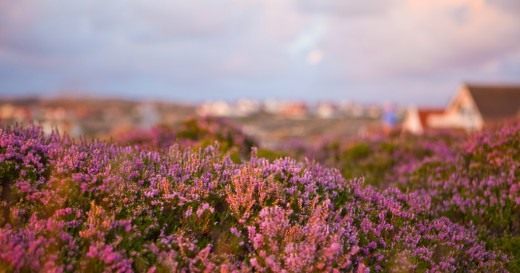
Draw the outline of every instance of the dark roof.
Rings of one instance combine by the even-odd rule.
[[[520,114],[520,85],[513,86],[487,85],[473,85],[466,85],[473,99],[484,120],[493,120],[514,117]]]

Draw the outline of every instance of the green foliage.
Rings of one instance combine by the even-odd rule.
[[[273,161],[287,156],[287,153],[280,151],[262,148],[258,148],[256,154],[258,157],[268,159],[269,161]]]
[[[349,146],[344,150],[342,152],[339,158],[339,165],[343,175],[348,179],[359,177],[364,177],[366,184],[377,186],[381,186],[381,183],[385,181],[385,177],[386,175],[394,164],[394,160],[392,157],[392,145],[385,143],[375,147],[371,147],[368,143],[356,143]]]

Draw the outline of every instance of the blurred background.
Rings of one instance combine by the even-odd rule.
[[[273,0],[171,1],[153,0],[115,1],[0,0],[0,118],[2,123],[37,122],[49,133],[54,127],[73,136],[113,136],[136,129],[145,131],[158,126],[176,127],[190,119],[202,117],[228,118],[265,147],[274,147],[289,139],[315,140],[325,134],[331,138],[387,133],[396,130],[420,134],[432,129],[455,128],[465,130],[478,130],[490,122],[517,116],[520,108],[520,2],[516,0],[442,0],[431,1],[409,0],[350,1],[330,0]]]

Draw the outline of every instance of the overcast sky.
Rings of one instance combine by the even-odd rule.
[[[405,104],[441,105],[447,102],[462,81],[520,83],[520,0],[217,0],[15,0],[0,0],[0,95],[54,94],[84,94],[195,101],[214,99],[256,98],[353,100],[377,102],[392,101]]]

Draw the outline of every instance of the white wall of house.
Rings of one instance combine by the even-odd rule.
[[[418,112],[417,108],[413,107],[412,107],[408,109],[402,124],[402,129],[406,132],[408,132],[414,134],[422,134],[424,133],[424,129],[421,123]]]
[[[435,116],[430,119],[430,125],[435,128],[461,128],[469,131],[476,130],[480,130],[484,127],[484,122],[480,113],[468,89],[464,85],[457,95],[448,106],[444,115],[439,116]]]

